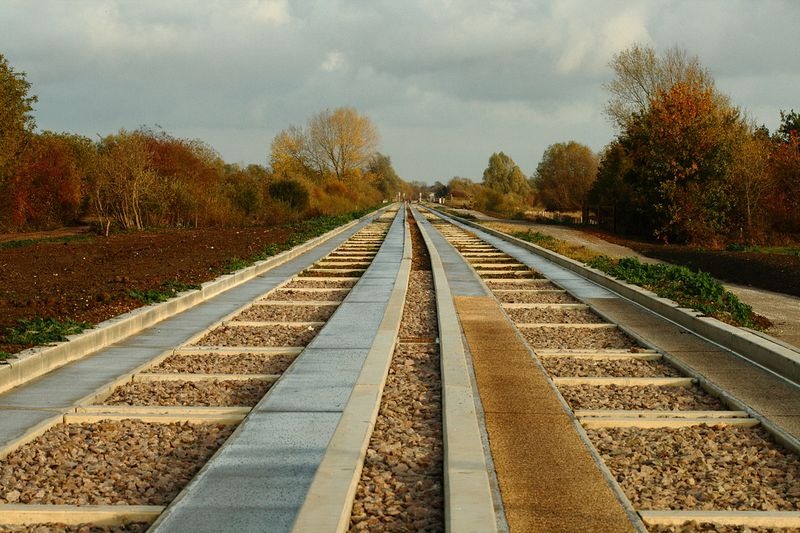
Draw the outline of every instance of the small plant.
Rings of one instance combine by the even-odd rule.
[[[0,361],[3,361],[9,358],[13,357],[13,354],[0,350]]]
[[[67,319],[61,321],[54,318],[43,318],[38,317],[30,319],[21,319],[15,327],[7,328],[5,334],[5,342],[9,344],[28,345],[39,345],[68,340],[66,336],[77,334],[90,327],[90,324]]]
[[[181,292],[200,288],[200,285],[194,284],[187,284],[174,280],[170,280],[163,283],[159,289],[150,289],[142,291],[136,289],[128,291],[128,296],[141,301],[146,304],[160,303],[168,300],[174,297]]]
[[[239,270],[245,268],[251,264],[251,262],[235,257],[230,259],[221,267],[220,272],[223,274],[230,274]]]

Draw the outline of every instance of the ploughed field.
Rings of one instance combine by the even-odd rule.
[[[292,235],[289,228],[249,228],[215,228],[151,231],[112,235],[108,237],[92,236],[84,240],[66,240],[59,242],[41,242],[20,247],[0,248],[0,351],[12,353],[25,349],[30,345],[8,343],[4,335],[8,327],[17,325],[18,320],[39,317],[50,317],[94,324],[144,305],[141,301],[131,296],[130,291],[158,290],[165,282],[176,281],[185,284],[198,284],[218,277],[232,258],[249,258],[271,244],[282,244]]]

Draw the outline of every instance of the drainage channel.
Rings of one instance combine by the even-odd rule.
[[[42,423],[0,453],[0,529],[12,531],[62,531],[66,530],[145,531],[265,395],[269,392],[328,321],[372,263],[397,212],[395,208],[375,219],[322,259],[195,336],[91,394],[69,412]]]
[[[552,280],[468,232],[428,212],[424,215],[465,258],[499,302],[575,415],[619,492],[624,493],[650,531],[761,531],[800,527],[800,457],[778,443],[748,412],[727,406],[726,400],[705,390],[700,382],[667,353],[659,352],[607,320]]]

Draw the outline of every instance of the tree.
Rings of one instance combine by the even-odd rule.
[[[371,158],[367,167],[368,172],[374,176],[375,184],[377,188],[386,199],[392,198],[396,192],[401,191],[403,187],[403,183],[392,166],[390,157],[377,152]]]
[[[747,239],[753,242],[760,241],[767,221],[767,214],[771,209],[766,203],[772,184],[770,178],[770,154],[773,144],[765,129],[755,129],[751,132],[742,132],[742,141],[734,152],[731,173],[729,179],[734,199],[733,213],[738,220],[739,233],[735,236],[739,241]]]
[[[321,174],[332,173],[340,180],[353,176],[356,170],[365,167],[378,144],[377,131],[369,118],[358,113],[356,109],[351,107],[341,107],[332,111],[325,110],[312,117],[308,123],[306,136],[311,163]]]
[[[636,225],[636,221],[640,219],[639,212],[644,208],[635,202],[628,179],[628,175],[632,168],[632,162],[627,152],[619,140],[615,139],[603,150],[599,162],[597,177],[588,193],[589,204],[597,208],[599,225],[616,232],[630,232]]]
[[[710,73],[702,67],[697,56],[688,56],[686,51],[676,47],[669,49],[660,58],[651,47],[634,45],[629,48],[614,55],[610,65],[615,74],[615,78],[603,87],[612,94],[605,107],[606,114],[621,130],[625,129],[635,114],[642,114],[648,110],[651,101],[660,93],[668,90],[677,83],[682,83],[702,90],[713,89],[714,84]]]
[[[37,100],[36,96],[29,95],[30,83],[26,81],[24,73],[17,73],[9,64],[4,56],[0,53],[0,199],[7,198],[7,187],[16,163],[30,139],[35,123],[32,113],[33,105]],[[4,206],[0,201],[0,223],[4,222],[2,212],[8,213],[8,206]]]
[[[491,154],[487,168],[483,172],[483,185],[501,194],[505,194],[512,193],[523,197],[529,195],[531,191],[530,186],[525,176],[519,168],[511,158],[502,152]]]
[[[541,201],[548,210],[561,211],[575,211],[583,209],[587,204],[589,191],[597,176],[598,158],[589,147],[573,141],[566,143],[558,143],[551,145],[546,149],[536,170],[534,182]]]
[[[795,137],[800,136],[800,113],[795,112],[793,109],[788,112],[780,111],[781,123],[775,135],[776,140],[786,143],[790,143],[793,131]]]
[[[798,129],[800,118],[794,111],[787,113],[781,112],[781,124],[774,138],[774,142],[769,158],[770,177],[772,186],[769,202],[771,212],[773,229],[781,233],[800,233],[800,133]]]
[[[732,206],[729,184],[729,175],[740,132],[741,117],[738,110],[720,103],[726,100],[716,97],[713,89],[680,82],[653,98],[648,111],[635,114],[621,140],[632,161],[632,169],[628,175],[634,196],[650,211],[643,214],[642,225],[661,238],[682,242],[711,242],[725,231]]]

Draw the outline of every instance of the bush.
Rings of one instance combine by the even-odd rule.
[[[282,202],[295,211],[303,211],[309,206],[309,192],[305,185],[296,180],[288,179],[280,179],[269,184],[269,193],[272,198]]]

